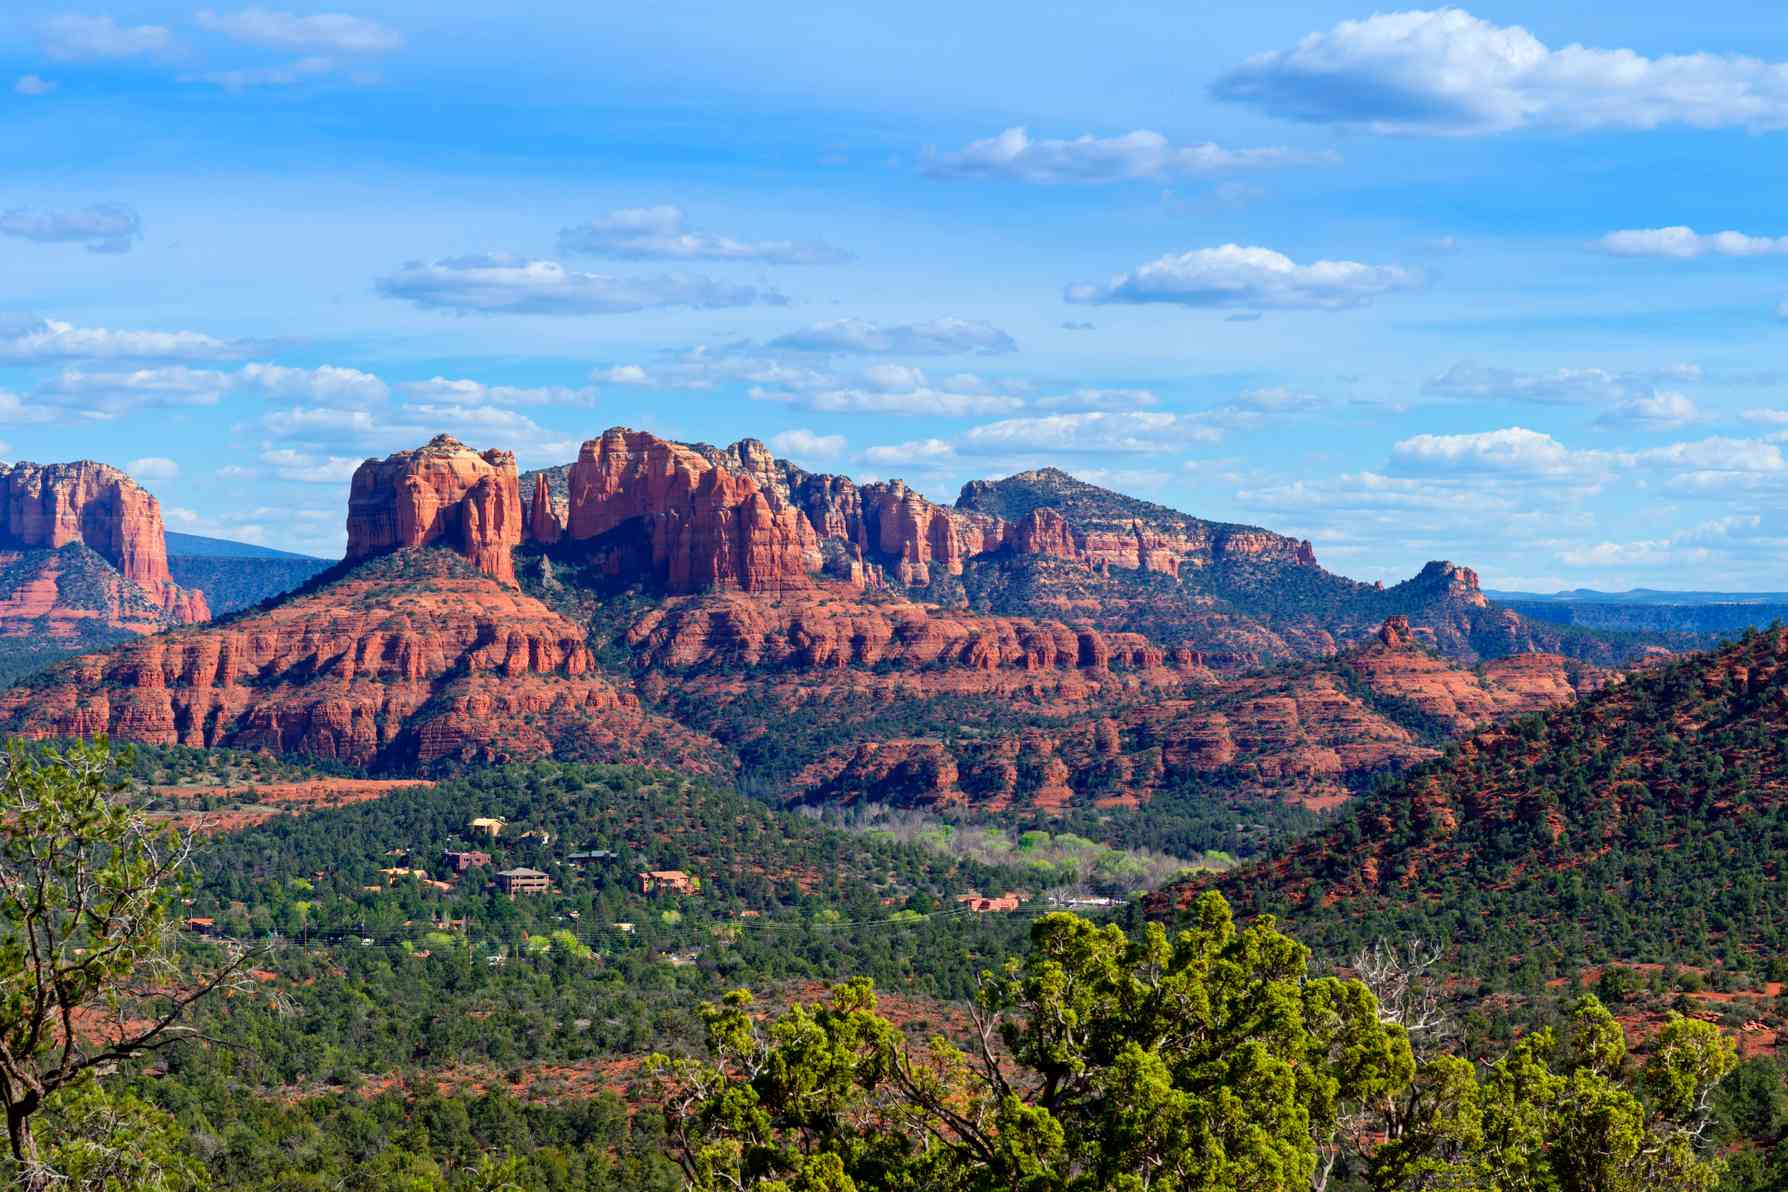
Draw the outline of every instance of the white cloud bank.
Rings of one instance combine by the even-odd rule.
[[[559,253],[566,255],[585,255],[624,260],[741,261],[791,265],[839,263],[850,259],[850,254],[824,243],[783,240],[748,242],[688,228],[685,210],[672,204],[616,210],[587,223],[562,229],[558,237]]]
[[[1499,26],[1458,8],[1381,13],[1303,37],[1293,48],[1255,55],[1213,85],[1216,98],[1251,105],[1279,117],[1398,134],[1483,135],[1539,126],[1577,132],[1598,129],[1645,130],[1667,125],[1764,130],[1788,128],[1788,65],[1741,55],[1690,53],[1650,58],[1626,49],[1603,49],[1574,44],[1553,50],[1521,26]]]
[[[1590,244],[1590,249],[1615,256],[1690,259],[1708,255],[1743,257],[1788,254],[1788,236],[1776,237],[1754,236],[1734,231],[1700,234],[1685,225],[1650,229],[1629,229],[1610,232]]]
[[[1320,260],[1304,266],[1269,248],[1228,244],[1162,257],[1102,284],[1074,284],[1066,288],[1065,299],[1073,303],[1172,303],[1191,307],[1275,309],[1342,309],[1366,305],[1381,294],[1418,287],[1420,275],[1396,266],[1378,266],[1349,261]]]
[[[198,11],[194,19],[201,28],[243,43],[276,48],[358,54],[377,54],[399,49],[404,42],[401,34],[372,20],[341,13],[322,13],[302,17],[288,12],[253,7],[230,13],[221,13],[207,9]]]
[[[1085,135],[1072,139],[1032,139],[1024,127],[1010,127],[996,136],[972,142],[960,151],[931,157],[923,171],[928,176],[941,179],[1000,179],[1038,184],[1095,183],[1194,176],[1242,169],[1311,164],[1339,164],[1340,156],[1332,152],[1306,153],[1283,148],[1226,149],[1213,143],[1175,146],[1159,132],[1139,130],[1106,139]]]
[[[382,295],[408,301],[421,308],[485,314],[506,313],[568,316],[623,313],[670,307],[715,309],[763,304],[782,305],[788,300],[775,291],[724,283],[698,275],[669,274],[656,277],[625,278],[573,271],[552,260],[530,260],[502,253],[440,259],[432,264],[414,260],[375,282]]]
[[[46,19],[39,24],[38,31],[45,53],[52,59],[64,61],[118,59],[163,53],[173,47],[174,38],[167,28],[154,25],[120,26],[112,16],[94,16],[76,13],[64,13]]]
[[[771,340],[769,348],[847,354],[949,355],[954,354],[998,355],[1017,351],[1017,344],[1008,333],[987,323],[951,318],[941,318],[919,323],[890,325],[849,318],[822,322]]]
[[[127,253],[141,236],[141,219],[134,210],[122,204],[102,204],[81,209],[42,211],[15,208],[0,214],[0,234],[41,243],[84,243],[90,252],[108,254]]]

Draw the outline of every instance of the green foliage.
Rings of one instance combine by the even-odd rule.
[[[976,1040],[966,1051],[940,1035],[918,1050],[878,1012],[867,981],[846,983],[820,1008],[797,1007],[764,1027],[741,992],[705,1012],[711,1062],[658,1059],[670,1138],[693,1188],[870,1189],[1221,1189],[1309,1187],[1320,1144],[1350,1107],[1376,1101],[1408,1079],[1413,1063],[1401,1029],[1379,1022],[1372,996],[1357,982],[1308,977],[1306,951],[1265,922],[1237,930],[1220,898],[1203,900],[1193,925],[1172,940],[1156,926],[1136,938],[1067,914],[1037,920],[1028,954],[984,975],[976,1001]]]

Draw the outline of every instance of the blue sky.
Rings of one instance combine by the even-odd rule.
[[[755,435],[808,468],[906,480],[946,502],[964,481],[1046,464],[1199,514],[1309,536],[1331,569],[1393,582],[1441,556],[1476,566],[1491,586],[1788,589],[1788,216],[1788,29],[1775,5],[1479,4],[1468,10],[1394,11],[1338,3],[1021,5],[530,4],[523,13],[449,0],[306,9],[130,3],[68,8],[25,2],[0,13],[0,459],[98,458],[130,467],[162,498],[172,527],[330,555],[341,548],[346,480],[355,464],[448,430],[476,446],[513,447],[526,467],[573,459],[579,442],[616,423],[717,442]]]

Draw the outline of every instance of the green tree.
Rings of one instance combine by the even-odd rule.
[[[17,1180],[27,1189],[49,1188],[60,1179],[33,1131],[33,1119],[54,1097],[69,1095],[71,1110],[87,1104],[75,1096],[87,1082],[134,1057],[155,1051],[191,1034],[183,1019],[188,1007],[238,976],[247,956],[234,948],[201,969],[181,946],[171,910],[193,843],[165,824],[157,826],[134,805],[123,784],[113,779],[113,759],[102,741],[58,750],[9,745],[0,777],[0,1093]]]
[[[1029,954],[982,978],[967,1048],[938,1036],[918,1049],[876,1011],[868,982],[848,982],[819,1008],[798,1007],[765,1026],[754,1020],[742,992],[705,1011],[712,1062],[656,1060],[672,1146],[693,1189],[751,1187],[768,1192],[869,1192],[873,1189],[1182,1192],[1312,1187],[1322,1148],[1334,1145],[1343,1120],[1358,1106],[1383,1102],[1407,1082],[1415,1068],[1403,1030],[1380,1021],[1372,995],[1357,981],[1308,977],[1308,953],[1267,920],[1238,930],[1223,899],[1212,893],[1199,900],[1191,925],[1174,938],[1152,924],[1135,937],[1062,913],[1035,921]]]

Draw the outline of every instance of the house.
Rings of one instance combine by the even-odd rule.
[[[471,850],[446,850],[443,854],[443,863],[456,873],[463,873],[472,868],[489,866],[493,858],[487,852]]]
[[[587,866],[603,864],[618,859],[618,854],[610,850],[596,849],[588,849],[583,851],[570,853],[566,859],[568,863],[581,868]]]
[[[519,840],[538,840],[543,847],[550,845],[551,839],[550,833],[543,829],[530,829],[521,833]]]
[[[975,894],[962,895],[957,897],[956,901],[967,909],[979,913],[1009,913],[1019,910],[1022,902],[1019,895],[1010,892],[1000,897],[986,897]]]
[[[635,924],[631,922],[615,922],[611,924],[613,929],[622,934],[631,935],[635,933]]]
[[[427,872],[421,869],[405,867],[389,867],[378,870],[380,874],[385,878],[387,885],[394,885],[403,878],[412,877],[424,879],[428,877]]]
[[[526,867],[518,867],[498,872],[494,877],[495,883],[499,891],[511,897],[544,893],[550,889],[550,879],[544,872]]]
[[[215,919],[208,917],[189,917],[186,921],[186,930],[202,936],[211,936],[216,934],[216,928]]]
[[[642,894],[666,893],[693,894],[700,890],[700,879],[679,870],[668,871],[650,871],[640,872],[637,876]]]
[[[468,832],[475,834],[483,834],[492,839],[498,838],[505,823],[502,819],[490,817],[479,817],[471,820],[468,825]]]

